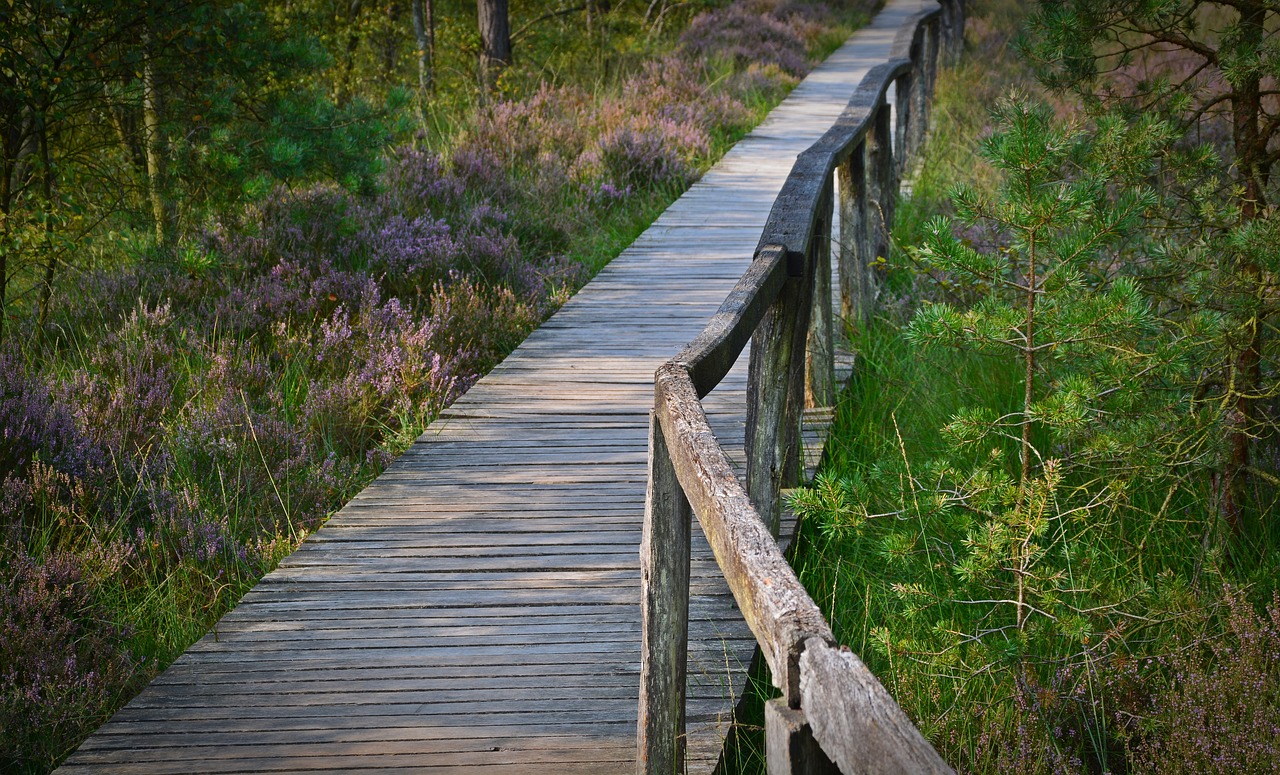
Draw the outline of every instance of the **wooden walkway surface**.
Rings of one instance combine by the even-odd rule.
[[[811,74],[768,118],[662,215],[654,225],[502,363],[443,414],[409,451],[253,589],[230,614],[79,748],[62,770],[125,773],[359,771],[560,773],[633,773],[640,655],[639,546],[646,482],[647,427],[654,369],[696,335],[747,267],[773,201],[796,156],[828,128],[868,68],[887,60],[895,31],[923,0],[891,0],[877,18]],[[689,770],[708,773],[715,767],[755,644],[695,526],[690,634]],[[744,433],[745,359],[707,401],[708,413],[725,447],[741,449]]]

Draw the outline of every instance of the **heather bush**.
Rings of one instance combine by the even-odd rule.
[[[443,319],[433,316],[421,321],[395,298],[383,302],[372,280],[365,297],[356,311],[340,306],[315,329],[298,332],[281,345],[286,357],[311,360],[307,368],[309,378],[299,419],[326,450],[344,457],[357,456],[376,446],[379,424],[394,418],[413,418],[405,424],[414,428],[430,419],[474,379],[474,374],[461,373],[460,366],[475,355],[461,348],[441,354]]]
[[[558,168],[563,174],[565,162],[572,159],[584,149],[589,141],[594,98],[578,87],[544,85],[529,98],[504,100],[494,103],[479,114],[466,135],[465,144],[472,148],[487,151],[507,169],[524,170],[539,173],[554,173]]]
[[[604,132],[592,147],[581,155],[575,165],[575,176],[590,184],[600,181],[616,189],[636,191],[645,190],[682,189],[694,180],[698,173],[697,160],[709,152],[709,141],[704,132],[681,125],[669,119],[643,117],[614,127]]]
[[[91,354],[88,363],[71,377],[68,397],[75,395],[80,427],[118,463],[147,457],[155,450],[165,422],[186,392],[180,383],[185,376],[178,361],[180,343],[174,340],[182,333],[173,324],[173,317],[167,304],[152,308],[141,303],[119,327],[109,333]]]
[[[9,544],[0,555],[0,695],[0,770],[17,771],[57,760],[94,725],[103,721],[115,697],[138,684],[137,663],[125,644],[127,633],[113,622],[116,613],[94,598],[93,588],[126,561],[129,549],[118,545],[79,547],[77,551],[56,551],[38,560]]]
[[[707,12],[695,18],[680,38],[681,52],[690,59],[720,57],[729,59],[740,69],[751,63],[775,66],[783,73],[796,79],[808,70],[807,39],[816,33],[817,23],[807,18],[796,5],[768,0],[756,0],[752,2],[740,2]]]
[[[708,83],[720,75],[709,64],[690,52],[685,57],[671,55],[645,62],[639,71],[625,81],[618,99],[618,105],[633,106],[642,105],[647,114],[692,129],[729,131],[747,128],[752,118],[750,110],[743,102],[747,90],[737,83],[724,90],[709,88]],[[760,62],[753,60],[735,70],[752,70],[760,73]],[[774,76],[775,81],[784,80],[779,76]]]
[[[1227,610],[1224,637],[1205,640],[1161,660],[1169,679],[1153,696],[1149,730],[1141,737],[1136,753],[1135,772],[1227,773],[1280,773],[1280,593],[1275,593],[1261,616],[1243,595],[1229,589],[1224,594]]]
[[[53,397],[45,383],[16,355],[0,355],[0,425],[4,430],[0,440],[0,468],[9,476],[27,471],[34,462],[40,461],[62,473],[82,476],[101,462],[66,405]]]

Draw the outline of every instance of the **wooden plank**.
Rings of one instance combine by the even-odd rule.
[[[358,768],[410,768],[431,771],[443,763],[452,767],[515,766],[523,772],[526,765],[546,765],[564,768],[584,768],[564,771],[592,772],[589,767],[624,762],[628,757],[626,748],[611,748],[603,745],[598,749],[485,751],[481,752],[455,752],[447,758],[419,753],[383,753],[368,751],[345,754],[333,753],[324,757],[300,754],[290,745],[290,753],[282,755],[250,756],[233,759],[214,759],[200,762],[199,770],[204,773],[272,772],[305,770],[351,772]],[[186,775],[191,772],[191,761],[145,762],[117,761],[107,764],[112,772],[128,775],[132,773],[168,772]],[[74,766],[67,771],[75,772]]]
[[[648,452],[649,469],[641,552],[641,647],[645,656],[642,666],[638,710],[637,771],[646,775],[656,775],[684,771],[686,741],[686,688],[691,560],[691,514],[689,504],[681,490],[660,423],[651,412]]]
[[[127,756],[134,762],[174,760],[176,754],[195,761],[225,761],[272,756],[328,757],[334,755],[350,756],[382,753],[398,755],[419,754],[472,753],[497,748],[508,751],[524,751],[535,757],[545,756],[550,760],[558,760],[554,755],[561,752],[574,759],[591,761],[594,755],[583,755],[584,751],[603,753],[609,759],[623,758],[630,754],[630,730],[617,729],[613,735],[603,734],[596,741],[589,741],[580,735],[548,733],[544,736],[525,735],[502,737],[495,736],[434,738],[435,744],[428,747],[423,746],[423,740],[434,740],[421,734],[402,738],[349,739],[340,741],[316,740],[303,750],[290,750],[292,741],[283,738],[275,743],[254,745],[234,744],[182,744],[163,746],[151,744],[134,752],[98,748],[89,760],[109,764]],[[583,731],[572,727],[561,727],[570,733]]]
[[[240,766],[221,771],[228,774],[232,773],[336,771],[351,775],[386,775],[394,773],[440,773],[444,775],[455,773],[475,773],[477,765],[473,763],[455,764],[432,757],[433,761],[408,764],[383,763],[367,767],[362,759],[360,767],[348,762],[338,763],[336,767],[315,769],[302,766],[304,762],[294,763],[282,763],[278,766],[271,766],[275,761],[264,763],[253,760],[240,761]],[[514,764],[515,771],[532,775],[597,775],[606,764],[601,762],[570,762],[538,763]],[[170,762],[167,767],[148,764],[113,765],[108,771],[121,774],[144,773],[187,775],[191,772],[190,762]],[[103,771],[94,765],[81,765],[74,761],[64,765],[65,771],[71,773]],[[625,769],[623,762],[614,762],[606,771],[621,771]],[[488,766],[504,766],[492,761]]]

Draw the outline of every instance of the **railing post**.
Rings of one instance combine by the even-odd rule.
[[[838,260],[840,288],[840,317],[849,324],[862,328],[869,319],[875,299],[875,294],[870,262],[875,258],[868,256],[867,183],[866,173],[867,143],[865,139],[853,151],[847,160],[838,167],[840,227]]]
[[[923,25],[915,34],[910,49],[911,66],[906,87],[906,99],[910,104],[907,124],[902,128],[903,144],[894,148],[897,155],[899,176],[905,175],[907,166],[919,151],[924,136],[927,105],[927,74],[924,61],[926,57],[927,46],[925,41],[927,25]],[[897,98],[900,106],[904,97],[903,91],[900,87]]]
[[[805,392],[805,406],[809,408],[834,406],[835,400],[835,389],[831,247],[833,211],[833,190],[834,178],[829,178],[824,184],[824,193],[819,202],[808,264],[813,266],[813,298],[807,345]]]
[[[900,148],[893,146],[890,140],[893,131],[889,106],[883,105],[871,126],[867,136],[866,179],[867,198],[866,203],[867,215],[865,263],[868,267],[866,275],[870,293],[869,298],[874,298],[876,278],[874,266],[882,259],[887,259],[890,253],[891,233],[898,190],[897,166],[894,159]]]
[[[941,0],[945,32],[945,51],[947,64],[956,64],[963,48],[964,9],[962,0]]]
[[[925,23],[920,29],[917,40],[917,46],[913,48],[913,69],[915,73],[913,95],[915,103],[913,107],[914,117],[910,154],[913,158],[923,146],[928,130],[935,74],[935,65],[937,50],[937,19]]]
[[[688,628],[691,510],[679,483],[658,417],[650,413],[649,475],[641,549],[642,617],[642,653],[638,732],[637,775],[683,775],[685,760],[685,699]]]
[[[825,754],[817,742],[802,710],[789,708],[784,699],[776,699],[765,702],[765,731],[767,775],[840,775],[839,769]]]
[[[928,75],[927,84],[926,107],[928,112],[931,113],[933,100],[936,93],[937,77],[944,60],[942,39],[945,34],[943,27],[943,19],[940,15],[929,23],[927,31],[927,49],[926,64]]]
[[[915,73],[913,68],[900,76],[895,83],[894,111],[896,115],[896,124],[893,128],[892,153],[895,160],[896,171],[899,176],[905,172],[905,163],[910,153],[909,147],[911,127],[915,119],[913,114],[914,102],[912,96]]]
[[[778,535],[780,513],[779,498],[782,490],[797,483],[799,476],[799,429],[804,392],[805,353],[810,307],[813,298],[812,265],[806,260],[802,276],[789,279],[752,336],[748,383],[748,410],[746,428],[747,490],[753,504],[774,535]],[[764,250],[785,250],[777,246],[767,246]]]

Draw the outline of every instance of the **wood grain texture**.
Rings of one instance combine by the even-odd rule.
[[[746,479],[751,501],[772,532],[777,533],[781,508],[779,499],[782,489],[797,485],[800,470],[797,443],[800,417],[804,404],[805,349],[808,339],[808,324],[813,304],[812,264],[805,260],[799,277],[790,278],[768,309],[752,337],[747,395],[746,437],[748,464]],[[764,251],[783,250],[782,246],[767,246]]]
[[[842,772],[875,775],[943,774],[954,772],[938,755],[872,673],[851,651],[815,640],[810,641],[800,659],[802,705],[815,738]]]
[[[793,90],[787,100],[539,330],[440,416],[404,455],[244,597],[240,604],[80,747],[62,767],[67,772],[155,773],[254,772],[625,773],[636,768],[641,623],[639,550],[647,480],[646,447],[654,370],[696,337],[749,267],[771,206],[796,156],[830,128],[866,71],[886,61],[899,24],[928,0],[889,0],[884,11]],[[691,529],[685,722],[688,772],[709,774],[716,765],[756,647],[699,524]],[[723,461],[729,476],[743,477],[747,360],[727,358],[714,367],[725,379],[703,399],[709,431],[730,448]]]
[[[765,702],[766,763],[768,775],[841,775],[838,767],[828,759],[815,739],[803,711],[790,708],[781,698]]]
[[[832,268],[831,253],[834,192],[832,179],[829,175],[819,205],[815,239],[811,243],[809,260],[814,272],[814,298],[818,303],[812,303],[806,349],[804,404],[805,408],[834,407],[836,396],[835,369],[835,334],[832,304],[827,302],[832,298]]]
[[[686,692],[691,551],[690,540],[692,513],[678,482],[660,423],[650,415],[649,472],[640,560],[642,584],[642,653],[650,656],[641,663],[637,752],[638,771],[650,775],[665,775],[683,767],[686,750]]]
[[[655,411],[670,442],[674,468],[687,497],[746,620],[761,647],[775,684],[794,705],[799,702],[798,659],[803,642],[812,637],[834,640],[829,627],[782,554],[775,539],[717,443],[686,373],[678,365],[669,364],[658,371],[658,404]]]

